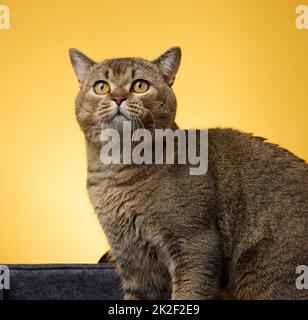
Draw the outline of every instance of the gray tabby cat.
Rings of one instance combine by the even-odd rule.
[[[306,163],[286,150],[252,135],[229,129],[209,129],[209,170],[205,175],[193,176],[189,174],[187,165],[104,165],[100,160],[101,143],[99,126],[120,129],[124,120],[130,119],[135,127],[156,128],[170,128],[175,130],[176,98],[171,88],[180,65],[181,53],[180,48],[172,48],[153,61],[137,58],[112,59],[97,63],[75,49],[70,50],[71,61],[80,84],[80,91],[76,100],[76,113],[79,124],[85,135],[87,148],[88,166],[87,186],[90,198],[110,244],[118,272],[121,278],[125,299],[215,299],[220,289],[226,289],[233,299],[308,299],[308,290],[296,289],[296,266],[308,264],[308,167]]]

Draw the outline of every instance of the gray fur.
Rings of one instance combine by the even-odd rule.
[[[116,262],[116,267],[121,278],[126,299],[215,299],[221,289],[227,290],[233,299],[308,299],[308,291],[295,289],[295,268],[299,265],[308,265],[308,168],[306,163],[289,152],[260,138],[231,129],[209,129],[209,172],[201,176],[190,176],[186,165],[103,165],[99,160],[100,149],[98,124],[118,128],[122,120],[121,116],[116,117],[117,121],[109,119],[116,106],[112,102],[112,91],[104,97],[93,94],[93,84],[100,79],[113,83],[113,90],[121,90],[121,94],[125,94],[125,109],[135,127],[144,126],[150,130],[154,129],[153,118],[155,119],[155,128],[177,128],[175,123],[176,99],[171,87],[180,62],[180,48],[173,48],[153,62],[137,58],[112,59],[93,64],[78,51],[71,50],[71,59],[82,86],[76,100],[76,113],[79,124],[85,135],[88,155],[88,192],[100,222],[108,238]],[[148,93],[137,95],[129,90],[131,83],[140,78],[148,81],[152,87]]]

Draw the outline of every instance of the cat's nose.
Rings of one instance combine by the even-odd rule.
[[[122,102],[126,100],[126,98],[122,96],[116,96],[111,99],[116,102],[118,106],[120,106]]]

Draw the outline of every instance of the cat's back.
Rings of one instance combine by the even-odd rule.
[[[298,265],[308,265],[308,257],[307,253],[308,243],[308,165],[301,159],[284,149],[252,135],[229,129],[214,129],[209,131],[209,169],[215,181],[215,187],[217,215],[217,225],[222,236],[223,242],[222,249],[226,258],[226,270],[228,270],[228,289],[235,297],[254,296],[254,290],[252,284],[262,280],[259,284],[259,292],[266,292],[268,285],[276,281],[282,286],[281,297],[288,291],[292,297],[308,299],[306,293],[296,290],[295,283],[296,277],[295,270]]]
[[[288,232],[283,232],[286,236],[291,234],[293,229],[295,233],[304,232],[308,226],[308,166],[304,161],[285,149],[271,143],[266,142],[265,139],[230,129],[209,129],[209,171],[214,176],[219,207],[224,217],[224,229],[231,229],[234,234],[237,230],[244,233],[248,230],[242,230],[240,225],[251,226],[248,231],[257,238],[262,238],[266,229],[276,234],[278,230],[288,228]]]
[[[215,167],[224,171],[224,167],[236,170],[240,174],[245,174],[267,178],[275,176],[288,177],[295,179],[300,178],[303,183],[308,182],[308,166],[306,162],[289,151],[275,144],[267,142],[265,138],[260,137],[247,133],[232,129],[226,129],[216,128],[214,129],[209,129],[209,165]]]

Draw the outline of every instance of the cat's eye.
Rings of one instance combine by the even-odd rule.
[[[147,91],[149,87],[148,81],[147,83],[145,80],[138,80],[134,82],[132,86],[132,90],[136,93],[143,93]]]
[[[103,95],[107,94],[110,90],[110,87],[108,83],[104,81],[99,81],[95,83],[94,88],[95,93],[99,95]]]

